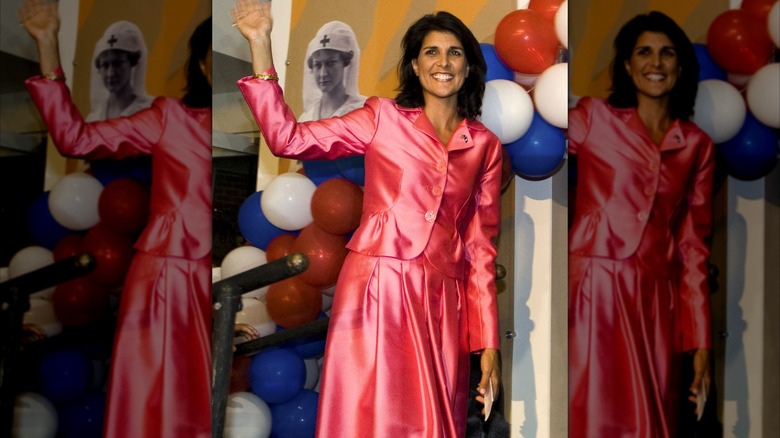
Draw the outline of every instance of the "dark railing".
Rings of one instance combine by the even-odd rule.
[[[212,345],[212,438],[222,438],[225,422],[225,417],[232,367],[234,330],[236,318],[236,313],[240,310],[242,294],[275,283],[304,272],[308,266],[308,259],[302,254],[292,254],[214,283],[212,287],[214,315]],[[248,355],[268,346],[281,344],[287,340],[305,335],[310,329],[302,326],[237,345],[236,354]],[[323,324],[322,320],[317,320],[317,327]]]
[[[94,269],[95,265],[95,258],[89,254],[81,254],[57,262],[36,270],[0,283],[0,361],[1,365],[0,376],[0,426],[0,436],[11,436],[17,384],[17,365],[20,353],[23,322],[24,313],[30,309],[30,294],[82,276]]]

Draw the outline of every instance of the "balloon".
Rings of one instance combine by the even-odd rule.
[[[89,229],[82,242],[81,252],[93,254],[96,264],[94,270],[85,276],[91,282],[111,288],[122,285],[133,258],[134,252],[133,245],[134,241],[130,236],[114,232],[101,223]]]
[[[560,43],[563,47],[568,48],[568,0],[564,0],[560,5],[558,9],[555,14],[553,22],[556,34]]]
[[[331,160],[303,160],[302,164],[305,175],[308,179],[309,178],[316,186],[329,179],[342,176],[335,161]]]
[[[361,155],[362,156],[356,156],[341,158],[334,160],[337,168],[341,176],[354,183],[360,186],[365,185],[365,157]]]
[[[271,224],[263,213],[261,206],[262,191],[258,191],[247,198],[242,204],[239,209],[238,216],[238,224],[239,230],[244,238],[252,245],[261,249],[265,250],[271,240],[286,231]]]
[[[54,261],[59,261],[81,254],[82,243],[85,235],[73,233],[63,236],[57,243],[53,250]]]
[[[529,10],[533,10],[539,12],[545,19],[549,21],[553,21],[562,2],[562,0],[530,0],[528,7]]]
[[[98,207],[101,223],[113,232],[123,234],[132,234],[141,231],[147,223],[149,214],[150,192],[149,188],[133,179],[127,178],[122,178],[113,181],[105,186],[98,200]]]
[[[514,80],[514,72],[507,66],[499,58],[494,45],[489,43],[480,43],[481,51],[487,65],[485,81],[496,80],[494,79]]]
[[[253,246],[241,246],[230,251],[223,259],[221,266],[221,278],[225,279],[259,266],[266,264],[268,261],[264,251]],[[268,289],[267,286],[261,288],[246,292],[241,296],[246,297],[259,297],[264,296]]]
[[[286,256],[292,254],[291,250],[293,242],[295,241],[296,235],[290,234],[281,234],[270,241],[270,242],[266,251],[266,255],[269,263],[270,262]]]
[[[42,395],[55,404],[76,400],[87,392],[92,381],[92,363],[85,355],[76,349],[64,348],[49,353],[42,359],[37,368],[38,383]]]
[[[776,47],[780,49],[780,1],[775,1],[774,5],[770,10],[767,16],[767,23],[768,31],[770,38]]]
[[[540,179],[548,177],[559,168],[563,161],[565,152],[565,137],[562,130],[548,123],[539,115],[535,113],[530,127],[527,133],[517,141],[504,145],[511,158],[513,169],[521,176],[531,179]]]
[[[249,373],[252,357],[250,356],[236,356],[233,358],[232,369],[230,375],[231,380],[229,390],[230,393],[237,392],[250,391],[249,380]]]
[[[746,95],[747,105],[750,111],[761,123],[773,128],[780,128],[780,63],[775,62],[767,65],[758,70],[751,78],[747,86],[747,91]]]
[[[770,11],[774,4],[777,4],[777,0],[742,0],[739,9],[740,9],[750,14],[755,16],[762,22],[766,19]]]
[[[743,98],[737,89],[729,83],[719,80],[711,79],[700,82],[695,102],[692,121],[708,134],[716,144],[724,142],[736,135],[745,120],[746,106]]]
[[[284,438],[289,437],[303,438],[314,437],[317,413],[318,401],[319,394],[309,389],[303,389],[295,398],[285,403],[271,406],[271,411],[273,420],[272,425],[272,437]]]
[[[324,182],[317,187],[313,194],[311,202],[311,209],[314,223],[328,233],[336,235],[350,233],[358,227],[362,215],[363,191],[359,186],[344,178],[334,178]]]
[[[519,84],[526,90],[532,90],[535,86],[538,79],[540,75],[538,74],[525,74],[516,72],[513,79],[515,83]]]
[[[556,127],[566,129],[568,125],[568,63],[560,63],[552,66],[545,70],[539,77],[533,92],[533,101],[538,112],[546,121]]]
[[[538,11],[527,9],[518,9],[507,14],[498,24],[495,36],[495,45],[499,58],[514,71],[529,74],[539,74],[555,62],[558,52],[558,39],[552,21],[545,19],[544,15]]]
[[[523,88],[512,81],[497,79],[486,83],[482,109],[481,122],[490,130],[497,135],[502,144],[509,143],[518,139],[527,131],[533,118],[534,109],[532,99]]]
[[[22,438],[53,438],[56,436],[58,424],[58,417],[56,409],[52,403],[47,398],[40,394],[33,392],[23,392],[16,396],[15,401],[11,433],[11,436]]]
[[[92,392],[76,400],[62,406],[59,410],[60,426],[59,425],[58,437],[67,438],[98,438],[102,437],[103,422],[106,402],[106,395],[102,392]]]
[[[31,297],[29,301],[30,303],[30,309],[23,315],[23,322],[26,324],[33,324],[41,328],[45,332],[47,337],[55,336],[61,333],[63,329],[63,325],[56,317],[53,304],[49,299],[38,297]]]
[[[308,177],[293,172],[289,172],[275,176],[265,189],[261,201],[261,209],[270,223],[277,227],[288,231],[299,230],[312,222],[310,203],[316,186]]]
[[[732,9],[722,13],[715,18],[708,29],[706,43],[712,58],[727,71],[740,74],[752,74],[769,61],[772,54],[773,47],[764,23],[755,16],[741,9]]]
[[[319,382],[320,374],[320,367],[317,359],[313,358],[304,359],[304,363],[306,368],[306,380],[304,384],[304,389],[314,389]]]
[[[306,373],[304,361],[296,354],[285,349],[276,348],[262,351],[253,357],[250,367],[250,385],[252,392],[269,404],[278,404],[292,400],[301,390],[305,382]]]
[[[109,310],[110,304],[109,290],[88,281],[83,276],[57,285],[52,296],[52,300],[56,317],[65,327],[81,327],[98,320]]]
[[[699,64],[700,69],[699,72],[698,80],[701,81],[709,79],[715,79],[725,81],[727,80],[727,74],[711,57],[705,44],[697,43],[693,44],[695,54]]]
[[[90,172],[96,178],[105,186],[116,180],[126,178],[131,178],[137,181],[148,184],[151,180],[151,156],[140,156],[127,158],[120,160],[107,159],[90,161]]]
[[[735,178],[742,180],[754,180],[767,175],[773,169],[777,162],[778,140],[774,130],[759,122],[752,114],[748,112],[742,127],[736,135],[728,141],[718,145],[719,152],[723,155],[727,173]]]
[[[251,325],[258,331],[260,336],[266,336],[276,332],[276,324],[270,316],[267,310],[266,304],[261,299],[265,297],[251,297],[241,296],[242,308],[236,314],[236,323],[245,323]]]
[[[37,244],[52,250],[62,236],[72,232],[58,223],[52,215],[48,205],[50,193],[47,191],[38,196],[31,204],[28,210],[28,217],[27,226],[33,241]]]
[[[308,268],[297,277],[302,281],[317,288],[327,287],[335,284],[347,253],[346,245],[347,241],[344,236],[331,234],[323,230],[315,223],[304,228],[294,241],[291,248],[292,253],[303,253],[308,259]]]
[[[271,435],[272,421],[272,415],[269,406],[260,398],[256,395],[250,392],[236,392],[228,395],[226,406],[224,432],[223,434],[224,438],[267,438]]]
[[[319,314],[322,306],[322,295],[316,288],[305,283],[296,276],[271,284],[265,298],[267,311],[275,323],[284,328],[292,328],[315,320]]]
[[[55,262],[54,254],[51,250],[37,245],[33,245],[21,249],[14,254],[9,261],[8,272],[8,279],[15,278],[34,271],[52,264]],[[36,291],[29,296],[44,298],[50,298],[54,291],[54,286]]]
[[[68,229],[78,231],[90,228],[99,222],[98,200],[103,188],[102,184],[94,177],[84,173],[76,172],[67,175],[60,179],[51,190],[48,201],[51,214],[59,224]]]
[[[324,353],[325,343],[325,333],[317,335],[318,334],[298,337],[284,343],[283,347],[298,354],[301,358],[306,359],[320,356]],[[320,313],[318,319],[328,318],[324,313]]]

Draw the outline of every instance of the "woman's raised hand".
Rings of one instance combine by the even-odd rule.
[[[271,12],[271,2],[268,0],[236,0],[235,6],[231,9],[230,13],[233,24],[250,43],[262,38],[266,38],[270,39],[270,34],[273,26],[273,22]]]
[[[31,36],[34,39],[39,42],[48,38],[57,38],[57,34],[60,26],[60,21],[58,13],[58,2],[47,0],[25,0],[18,12],[20,23]]]

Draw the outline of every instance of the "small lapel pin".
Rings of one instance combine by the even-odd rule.
[[[464,134],[463,136],[462,134],[462,138],[464,142],[464,143],[468,143],[468,137]]]

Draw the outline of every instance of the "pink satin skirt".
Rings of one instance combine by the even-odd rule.
[[[624,260],[569,255],[569,436],[593,438],[609,437],[658,438],[674,436],[676,413],[679,407],[679,385],[680,367],[675,325],[677,280],[665,277],[641,264],[635,257]]]
[[[466,330],[464,285],[462,281],[442,275],[423,256],[410,260],[368,256],[351,252],[343,265],[335,294],[325,352],[317,421],[317,436],[321,438],[379,437],[406,438],[448,438],[464,436],[469,378],[469,356]]]
[[[160,257],[137,252],[130,267],[122,293],[111,362],[105,423],[105,437],[113,438],[166,437],[211,437],[211,299],[210,256],[195,261],[173,257]]]

